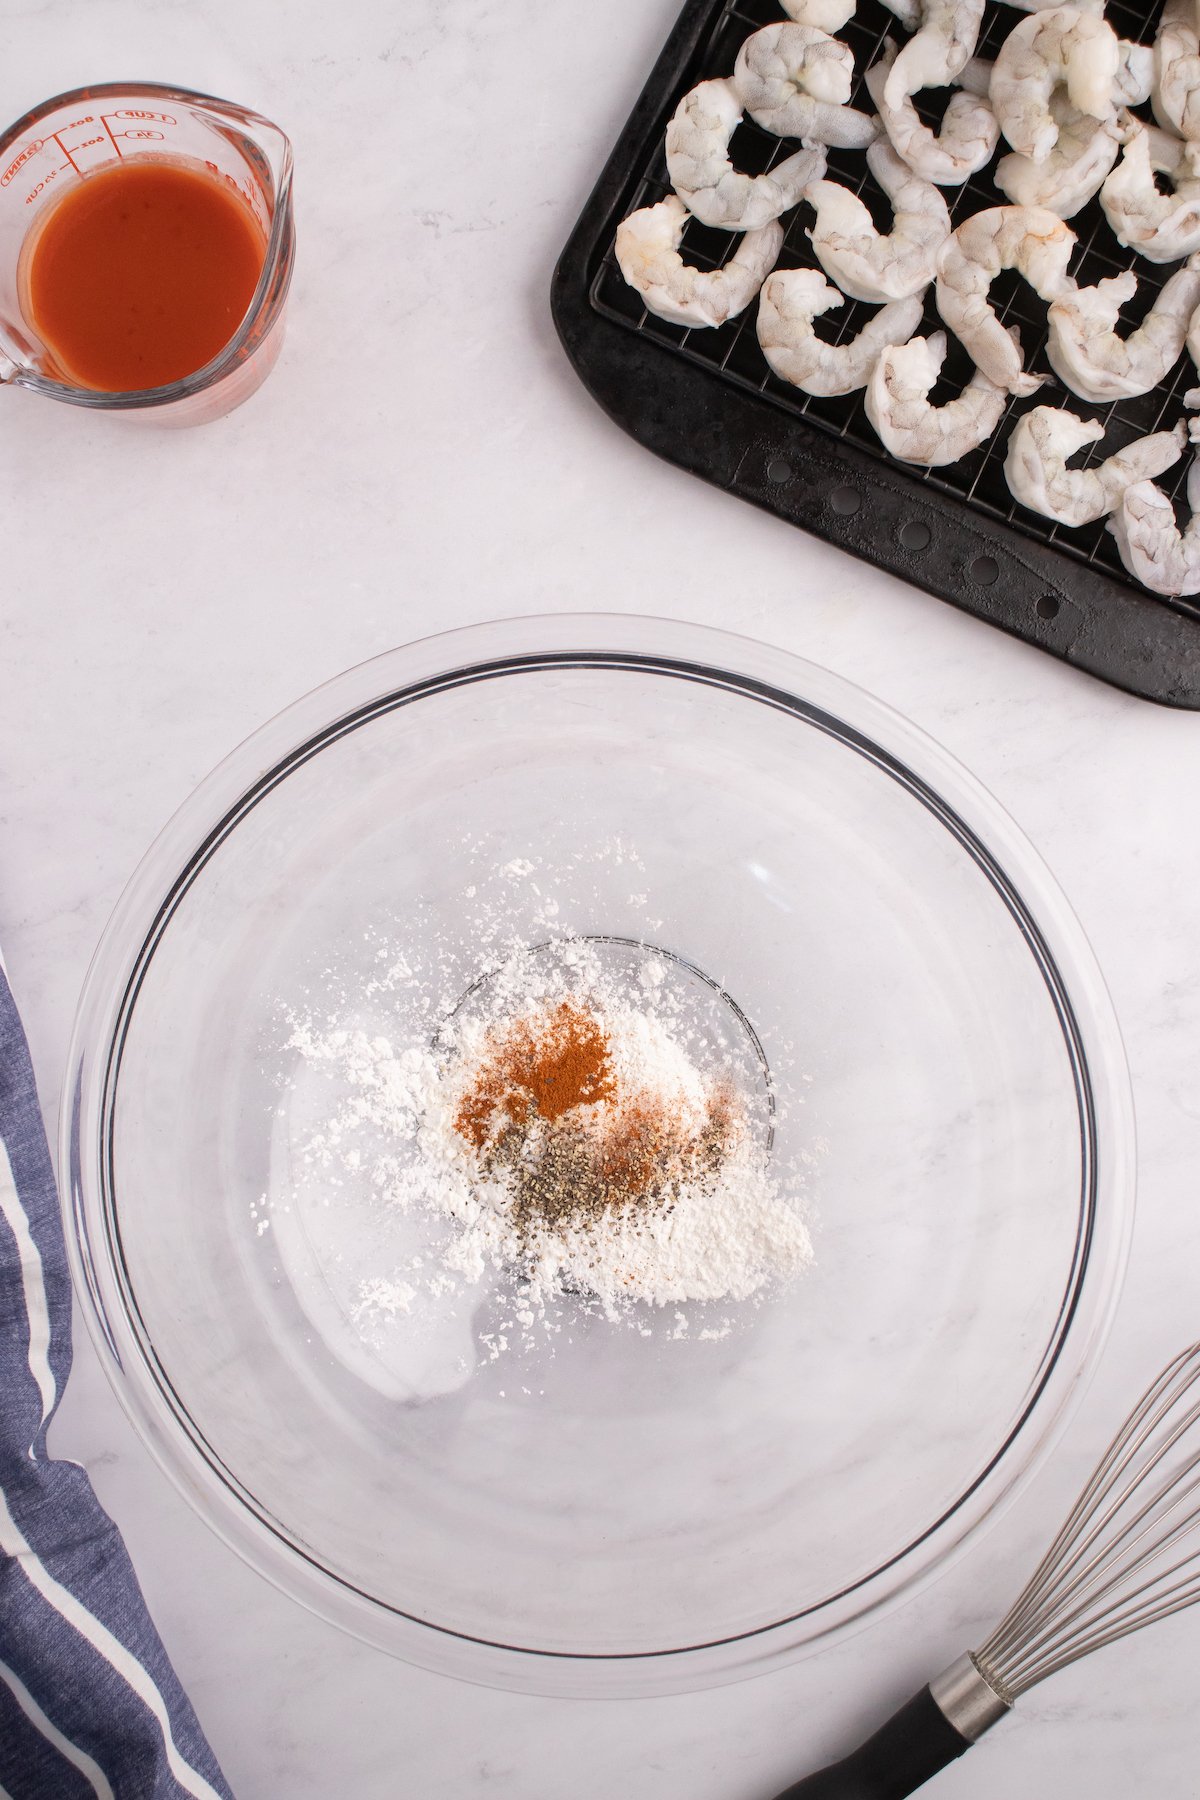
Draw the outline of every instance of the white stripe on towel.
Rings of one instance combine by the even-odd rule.
[[[162,1696],[147,1670],[93,1614],[45,1568],[11,1516],[5,1495],[0,1488],[0,1547],[16,1560],[24,1575],[54,1610],[88,1642],[123,1679],[154,1716],[160,1727],[170,1768],[180,1786],[196,1800],[222,1800],[213,1787],[185,1761],[174,1742],[170,1721]]]
[[[56,1398],[56,1385],[49,1358],[50,1338],[50,1318],[41,1257],[31,1233],[29,1221],[19,1196],[6,1146],[0,1138],[0,1210],[13,1233],[16,1243],[29,1330],[28,1364],[42,1399],[42,1424],[48,1418]]]
[[[90,1755],[68,1740],[48,1717],[14,1671],[0,1661],[0,1677],[10,1689],[21,1710],[36,1729],[50,1744],[90,1782],[98,1800],[115,1800],[113,1789],[103,1771]]]

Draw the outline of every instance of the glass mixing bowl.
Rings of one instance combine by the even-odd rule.
[[[582,616],[518,620],[426,639],[351,670],[294,705],[241,746],[182,806],[130,880],[89,971],[70,1054],[61,1154],[75,1277],[115,1390],[158,1460],[209,1524],[257,1569],[316,1612],[388,1651],[453,1675],[547,1693],[646,1693],[700,1686],[766,1669],[845,1628],[940,1569],[1026,1477],[1060,1427],[1109,1326],[1132,1222],[1133,1130],[1128,1082],[1112,1008],[1077,922],[1030,846],[975,781],[908,723],[831,674],[760,644],[672,622]],[[441,1393],[405,1389],[403,1318],[382,1354],[358,1335],[344,1271],[370,1245],[378,1194],[346,1177],[329,1227],[318,1196],[293,1207],[295,1102],[307,1079],[281,1021],[322,1001],[332,975],[364,1029],[387,1035],[396,1003],[380,959],[420,960],[436,933],[441,973],[469,997],[492,958],[463,899],[485,868],[526,868],[537,878],[507,883],[508,925],[532,931],[551,900],[570,928],[601,941],[645,943],[741,1026],[774,1081],[776,1168],[802,1167],[816,1263],[763,1304],[734,1307],[728,1335],[644,1336],[587,1314],[546,1348],[514,1348]]]

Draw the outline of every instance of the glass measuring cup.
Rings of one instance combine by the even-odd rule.
[[[292,157],[288,137],[267,119],[230,102],[180,88],[129,82],[97,85],[64,93],[31,110],[0,137],[0,383],[9,382],[75,405],[171,425],[204,422],[228,412],[255,391],[272,368],[280,350],[295,246],[291,191]],[[100,168],[139,157],[168,158],[204,168],[233,186],[261,227],[266,246],[263,268],[247,312],[226,346],[202,368],[165,386],[108,393],[65,380],[22,305],[22,254],[41,215],[66,191]]]

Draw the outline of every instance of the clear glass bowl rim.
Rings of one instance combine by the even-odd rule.
[[[87,1325],[117,1399],[159,1465],[210,1528],[260,1574],[319,1616],[385,1651],[437,1672],[512,1690],[543,1694],[620,1697],[690,1691],[765,1672],[846,1634],[937,1578],[1023,1490],[1067,1425],[1090,1379],[1115,1313],[1132,1233],[1136,1156],[1131,1086],[1116,1017],[1098,965],[1075,915],[1038,853],[981,783],[922,731],[876,698],[822,667],[761,642],[707,627],[635,615],[578,613],[514,618],[424,637],[357,665],[295,701],[243,741],[188,797],[150,846],[118,901],[85,978],[68,1053],[60,1120],[59,1157],[69,1259]],[[329,739],[332,726],[372,713],[382,698],[484,666],[493,672],[592,655],[607,660],[729,676],[751,698],[756,687],[780,692],[838,720],[918,779],[989,854],[1032,917],[1068,997],[1087,1078],[1084,1104],[1095,1154],[1092,1217],[1067,1326],[1019,1424],[970,1493],[895,1562],[821,1610],[728,1640],[688,1648],[627,1655],[561,1654],[483,1642],[391,1610],[340,1581],[266,1525],[228,1471],[219,1474],[188,1422],[169,1401],[125,1302],[108,1253],[101,1114],[111,1047],[133,971],[160,927],[166,897],[230,812],[280,764]]]

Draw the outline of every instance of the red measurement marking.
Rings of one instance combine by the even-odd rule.
[[[61,129],[68,131],[76,129],[86,125],[90,125],[95,123],[95,119],[93,115],[88,115],[74,121]]]
[[[78,174],[81,173],[75,163],[71,152],[63,142],[60,133],[56,132],[52,135],[59,145],[60,149],[66,157],[72,169]]]
[[[67,165],[62,165],[50,169],[44,179],[39,182],[31,192],[27,194],[24,202],[27,206],[32,203],[56,175],[64,170]]]
[[[44,140],[34,140],[19,153],[0,178],[0,186],[7,186],[14,176],[29,159],[43,148]]]
[[[175,118],[164,113],[143,110],[121,109],[111,115],[101,115],[105,120],[109,117],[125,120],[136,120],[156,122],[171,125],[178,123]]]
[[[101,121],[119,159],[123,153],[108,123],[108,115],[101,115]]]
[[[128,140],[156,140],[161,141],[164,137],[164,133],[157,130],[145,129],[128,130],[117,135]]]

